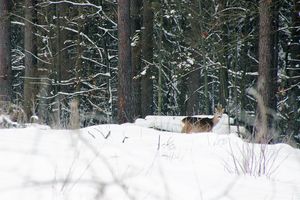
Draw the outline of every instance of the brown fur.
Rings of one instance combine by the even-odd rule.
[[[218,123],[224,112],[224,110],[222,107],[218,106],[215,110],[214,117],[212,118],[207,118],[193,117],[189,116],[184,118],[182,121],[183,125],[182,130],[181,132],[183,133],[187,133],[187,134],[195,132],[211,132],[214,126]]]

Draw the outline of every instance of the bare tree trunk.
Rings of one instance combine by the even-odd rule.
[[[79,100],[76,98],[74,98],[70,103],[70,111],[69,128],[72,129],[79,129],[80,127],[80,121],[79,104]]]
[[[247,46],[247,40],[245,41],[244,39],[244,43],[246,43],[242,45],[241,50],[240,61],[239,61],[241,66],[245,66],[242,68],[241,79],[241,80],[239,84],[240,86],[240,91],[241,93],[239,98],[240,104],[240,116],[237,117],[237,122],[239,123],[240,120],[244,122],[246,126],[250,125],[246,123],[246,119],[245,120],[246,115],[245,111],[246,105],[246,101],[247,97],[246,95],[247,81],[249,81],[246,74],[249,70],[249,67],[251,64],[248,54],[250,48],[248,44]],[[248,15],[245,20],[245,25],[243,29],[242,30],[242,35],[247,36],[251,31],[250,18]]]
[[[37,86],[33,84],[38,80],[34,79],[37,78],[37,46],[36,31],[37,13],[35,8],[36,0],[25,0],[25,32],[24,38],[25,60],[25,69],[24,92],[24,110],[26,114],[28,120],[33,115],[36,98]]]
[[[0,102],[7,102],[11,101],[12,90],[11,77],[12,79],[11,70],[11,58],[10,53],[11,49],[10,40],[10,19],[9,12],[10,6],[9,4],[10,0],[2,0],[0,4]]]
[[[162,114],[163,104],[163,78],[162,74],[163,70],[163,64],[162,59],[163,61],[162,52],[163,52],[162,48],[163,40],[162,42],[163,34],[163,28],[161,28],[158,33],[157,36],[157,51],[159,52],[157,57],[158,59],[158,63],[156,64],[158,69],[158,73],[157,74],[158,78],[157,87],[157,114],[160,115]],[[159,9],[157,16],[158,20],[158,23],[160,27],[163,27],[163,14],[162,5],[160,5],[158,9]]]
[[[58,59],[57,59],[60,64],[60,77],[61,81],[67,80],[71,77],[70,74],[70,67],[72,62],[68,53],[67,43],[66,45],[65,43],[70,37],[69,31],[62,28],[64,27],[66,22],[65,18],[67,18],[69,12],[68,5],[64,3],[61,4],[58,4],[58,7],[56,7],[56,11],[58,16],[60,17],[57,22],[57,33],[58,39],[57,43],[58,49]],[[61,91],[66,92],[67,92],[67,86],[65,86],[61,85]]]
[[[130,33],[130,0],[118,0],[118,39],[119,57],[118,80],[118,123],[130,122],[133,120],[133,116],[134,110],[133,112],[132,89],[132,71],[131,56]]]
[[[199,21],[199,12],[201,8],[200,8],[199,4],[202,3],[197,0],[192,0],[191,4],[192,4],[191,10],[192,9],[191,29],[192,33],[191,42],[191,48],[192,46],[194,52],[193,54],[193,58],[196,58],[195,59],[194,63],[191,63],[191,71],[188,75],[187,94],[188,94],[187,105],[186,114],[188,115],[199,114],[199,97],[198,90],[200,86],[200,72],[198,62],[199,64],[199,57],[196,52],[199,47],[199,43],[201,42],[202,38],[199,38],[199,34],[200,36],[202,31],[202,26]]]
[[[64,43],[68,38],[68,34],[69,32],[63,29],[64,25],[64,20],[65,20],[64,16],[66,16],[67,6],[65,3],[60,3],[55,6],[55,12],[56,18],[55,22],[56,26],[56,36],[54,45],[55,47],[55,57],[54,61],[55,65],[56,79],[57,86],[56,87],[56,94],[59,92],[68,92],[67,87],[62,84],[63,81],[69,79],[71,74],[69,70],[70,63],[73,62],[69,58],[67,51],[66,45]],[[56,97],[55,101],[56,101],[55,107],[56,113],[55,111],[57,125],[64,126],[62,127],[67,127],[67,122],[66,117],[67,115],[64,109],[62,109],[63,104],[67,104],[69,102],[62,102],[65,98],[61,94]],[[75,63],[75,69],[78,69],[77,63]],[[74,106],[80,104],[79,100]],[[80,53],[76,54],[80,57],[81,55]],[[81,45],[79,41],[77,45]],[[81,22],[80,24],[77,26],[81,26]]]
[[[132,51],[132,58],[133,80],[133,88],[134,116],[136,117],[140,117],[141,115],[141,79],[139,75],[141,68],[141,46],[142,48],[141,41],[141,28],[142,22],[141,15],[142,1],[140,0],[131,0],[131,23],[131,32],[132,44],[133,44],[131,49]]]
[[[143,70],[143,74],[141,84],[141,93],[142,117],[145,117],[147,115],[153,114],[153,83],[152,79],[153,71],[153,17],[153,9],[152,11],[150,0],[143,0],[143,25],[142,40],[143,64],[144,69]]]
[[[84,28],[85,19],[83,18],[78,21],[77,47],[77,55],[75,63],[75,67],[74,71],[75,75],[75,91],[76,93],[80,91],[81,89],[81,84],[82,80],[81,79],[83,72],[83,62],[82,57],[83,55],[82,36],[81,34]],[[73,98],[70,103],[70,111],[69,128],[73,129],[77,129],[80,128],[81,121],[80,116],[80,96],[76,95],[78,96],[73,96]],[[80,17],[83,9],[78,9]],[[61,47],[60,43],[58,46]],[[61,70],[61,69],[62,68],[58,69]]]
[[[300,23],[300,2],[296,0],[294,0],[294,5],[292,19],[292,27],[291,29],[292,35],[290,47],[290,59],[291,57],[289,64],[290,64],[288,72],[289,79],[288,82],[289,91],[288,96],[289,101],[288,102],[290,107],[289,112],[288,132],[290,132],[294,134],[298,134],[300,126],[299,122],[300,114],[299,110],[300,102],[299,98],[300,94],[299,84],[300,80],[299,75],[300,77],[300,46],[299,42],[300,38],[300,29],[299,31]]]
[[[273,48],[274,44],[272,42],[273,35],[272,32],[272,11],[271,9],[272,1],[268,0],[261,0],[259,3],[259,14],[260,18],[259,29],[259,68],[258,73],[259,73],[257,85],[257,89],[259,98],[261,98],[261,101],[258,100],[258,106],[255,126],[256,130],[256,141],[259,142],[266,143],[271,137],[271,122],[272,118],[270,115],[270,109],[274,108],[272,100],[272,96],[276,94],[272,90],[271,84],[277,84],[272,82],[273,78],[271,69],[273,68],[272,64]]]
[[[220,21],[222,33],[222,44],[221,63],[221,67],[219,71],[220,85],[219,89],[220,99],[220,103],[224,109],[226,107],[228,96],[228,52],[227,48],[228,42],[228,31],[226,22],[222,14],[220,16]],[[226,4],[225,0],[219,0],[219,13],[221,13],[222,13],[225,8],[226,8]]]
[[[51,71],[49,68],[50,65],[42,61],[41,60],[46,60],[47,56],[46,54],[45,54],[40,55],[41,61],[39,59],[37,64],[38,68],[37,74],[39,81],[39,83],[37,91],[38,100],[37,111],[39,119],[39,122],[43,124],[49,124],[50,114],[48,108],[50,100],[46,98],[49,96],[50,91],[51,80],[50,82],[49,76]],[[47,23],[44,15],[38,15],[37,18],[37,23],[39,24],[43,24]],[[43,38],[44,37],[37,37],[37,47],[41,47],[44,45]],[[47,34],[44,30],[38,29],[37,30],[37,34],[42,36],[46,36]],[[47,11],[43,14],[48,15]],[[39,53],[39,48],[38,51]]]

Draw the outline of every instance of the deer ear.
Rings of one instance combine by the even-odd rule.
[[[219,109],[215,108],[215,113],[219,111],[217,110]]]
[[[224,113],[225,109],[223,107],[222,109],[222,113]]]

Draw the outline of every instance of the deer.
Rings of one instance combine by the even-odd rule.
[[[206,118],[204,118],[189,116],[182,119],[183,126],[181,132],[184,133],[188,134],[193,133],[207,132],[211,132],[213,128],[220,120],[224,112],[224,108],[218,105],[216,109],[215,107],[215,110],[213,118],[204,117]]]

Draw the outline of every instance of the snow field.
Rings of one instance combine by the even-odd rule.
[[[29,200],[42,199],[69,200],[118,199],[163,199],[180,200],[184,199],[193,200],[199,199],[210,200],[215,199],[219,200],[240,199],[300,200],[300,151],[284,144],[262,146],[245,143],[234,134],[221,134],[216,132],[186,135],[175,132],[161,131],[136,124],[110,125],[100,125],[73,131],[67,130],[47,130],[36,127],[21,129],[0,129],[0,156],[1,160],[0,169],[0,199],[11,200]],[[266,170],[266,174],[260,174],[256,171],[260,167]],[[266,158],[261,165],[261,154]]]

